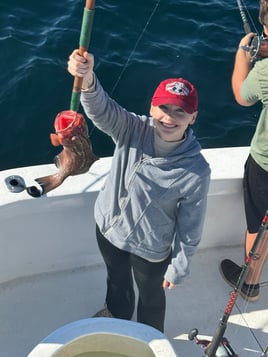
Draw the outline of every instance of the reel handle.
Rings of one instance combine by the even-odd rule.
[[[223,337],[213,357],[239,357],[234,351],[230,345],[228,340],[226,339],[228,338]],[[204,350],[205,353],[203,357],[208,357],[207,353],[211,344],[211,341],[203,339],[203,340],[198,338],[197,336],[199,332],[197,328],[194,328],[188,332],[188,340],[193,341],[197,344],[202,346]]]

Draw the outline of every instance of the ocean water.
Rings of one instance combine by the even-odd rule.
[[[231,89],[231,78],[236,48],[244,32],[240,15],[236,1],[198,0],[138,0],[134,1],[118,0],[96,0],[96,4],[90,51],[95,57],[95,71],[107,92],[124,107],[139,114],[148,114],[152,94],[158,83],[165,78],[181,76],[194,83],[199,93],[199,117],[193,128],[203,148],[249,145],[256,123],[260,109],[258,105],[248,108],[244,108],[235,103]],[[54,156],[62,149],[53,147],[50,142],[49,134],[54,131],[53,125],[56,115],[63,110],[69,110],[73,81],[73,77],[66,71],[68,56],[78,44],[85,1],[75,0],[58,1],[52,0],[41,1],[25,0],[1,0],[0,7],[0,70],[0,129],[1,135],[0,170],[16,167],[52,163]],[[98,156],[113,155],[113,144],[111,139],[99,131],[88,121],[93,149]],[[260,27],[257,20],[258,10],[258,1],[247,0],[246,4],[248,13],[252,18],[258,31]]]

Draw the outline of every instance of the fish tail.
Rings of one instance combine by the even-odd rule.
[[[57,174],[53,174],[55,175],[47,175],[49,176],[40,177],[34,180],[42,187],[42,194],[45,194],[59,186],[60,186],[63,181],[63,179]]]

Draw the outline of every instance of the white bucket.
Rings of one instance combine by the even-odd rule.
[[[68,324],[56,330],[49,335],[29,353],[28,357],[139,357],[177,357],[176,353],[165,335],[152,327],[139,323],[131,321],[113,318],[103,318],[99,317],[80,320]]]

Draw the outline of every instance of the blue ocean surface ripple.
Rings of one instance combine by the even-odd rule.
[[[258,105],[248,108],[244,108],[235,103],[231,89],[231,78],[236,48],[244,32],[236,1],[226,1],[152,0],[129,2],[124,0],[110,1],[96,0],[96,5],[90,50],[95,55],[95,70],[106,91],[125,108],[140,114],[148,114],[152,95],[158,83],[165,78],[174,77],[183,77],[194,83],[199,93],[199,110],[198,119],[193,128],[203,148],[248,145],[253,134],[260,109]],[[0,170],[16,167],[52,163],[54,156],[62,149],[53,147],[50,142],[49,134],[54,131],[53,123],[57,114],[63,110],[69,110],[73,79],[67,71],[68,57],[74,48],[78,48],[84,1],[68,0],[63,3],[50,0],[43,2],[28,0],[26,2],[2,0],[0,6],[0,17],[2,28],[0,35],[1,55],[0,59],[1,71],[0,104],[2,137],[0,155]],[[110,138],[92,126],[88,119],[90,135],[94,151],[98,156],[112,155],[114,146]],[[247,2],[247,8],[258,30],[258,4],[252,0]]]

